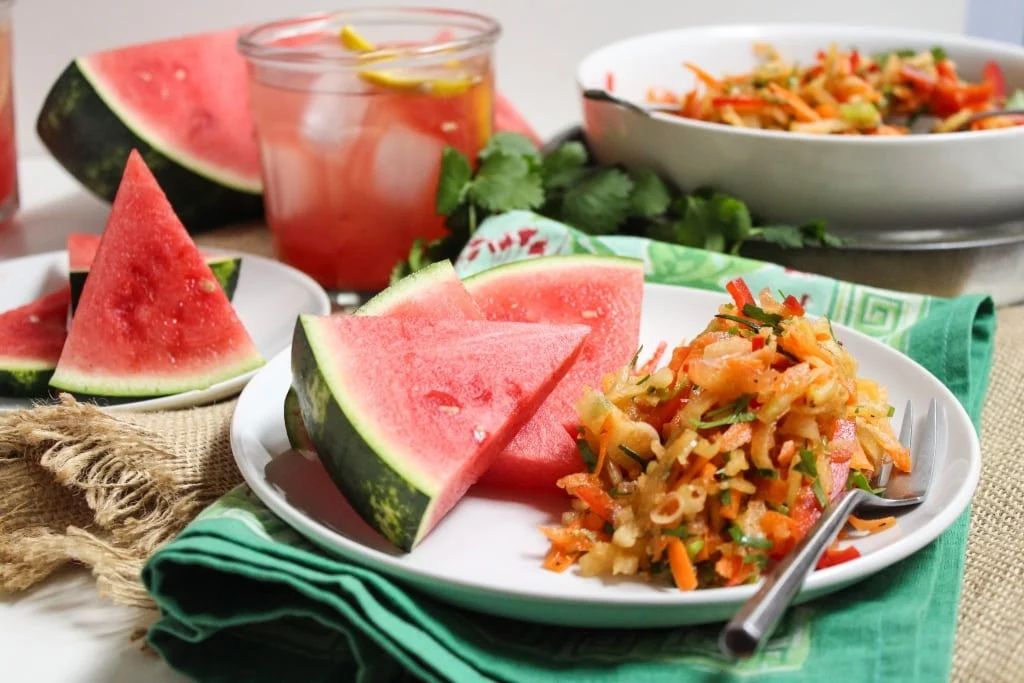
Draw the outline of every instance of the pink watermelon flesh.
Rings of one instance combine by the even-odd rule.
[[[354,507],[372,525],[387,534],[389,526],[408,509],[397,501],[386,509],[377,509],[383,496],[371,497],[363,504],[358,489],[374,490],[375,482],[365,480],[377,463],[357,462],[358,457],[383,460],[407,482],[429,499],[412,542],[391,538],[410,549],[432,530],[490,465],[572,365],[590,329],[583,325],[530,325],[466,320],[361,316],[302,316],[300,322],[317,358],[317,364],[344,416],[373,447],[370,451],[331,453],[339,439],[316,442],[323,426],[313,425],[310,431],[319,453]]]
[[[112,397],[157,396],[204,388],[263,365],[263,360],[226,296],[141,157],[133,150],[129,157],[112,209],[50,386],[75,393]]]
[[[69,287],[64,288],[35,300],[25,305],[0,314],[0,365],[7,368],[22,367],[27,369],[36,368],[55,367],[60,356],[66,337],[66,326],[69,301]]]
[[[484,315],[459,278],[449,261],[440,261],[407,276],[371,299],[355,312],[359,315],[385,315],[398,317],[409,316],[479,320],[484,319]]]
[[[259,157],[253,121],[250,114],[247,66],[235,44],[241,29],[191,35],[174,39],[134,45],[92,54],[78,59],[78,66],[111,106],[116,106],[123,120],[133,129],[146,131],[148,141],[166,154],[182,155],[176,161],[200,171],[197,164],[244,190],[257,191],[261,188]]]
[[[103,235],[82,233],[72,233],[67,236],[67,246],[69,261],[69,270],[74,271],[86,271],[90,270]],[[201,249],[199,253],[208,256]]]
[[[620,368],[630,360],[638,346],[643,287],[643,267],[641,261],[613,257],[580,255],[541,257],[518,262],[485,271],[467,279],[464,284],[489,320],[586,324],[592,329],[575,363],[549,397],[482,478],[481,483],[493,488],[512,489],[554,490],[554,484],[560,477],[583,469],[583,462],[565,425],[579,423],[575,408],[585,386],[598,387],[603,376]],[[524,365],[530,362],[528,355],[522,361]]]

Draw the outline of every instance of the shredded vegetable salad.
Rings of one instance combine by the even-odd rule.
[[[678,116],[733,126],[817,134],[872,135],[905,135],[920,116],[936,117],[930,132],[939,133],[958,131],[974,113],[1007,109],[1008,100],[1002,70],[996,62],[986,64],[981,82],[962,81],[955,65],[940,47],[925,51],[903,50],[872,56],[853,50],[842,51],[835,45],[818,52],[813,63],[805,66],[786,59],[770,44],[755,44],[754,51],[760,63],[748,74],[714,76],[692,62],[683,65],[697,76],[698,86],[683,96],[655,87],[647,92],[648,101],[678,106]],[[983,119],[970,124],[970,131],[1015,126],[1024,123],[1024,116],[1008,115]],[[1024,93],[1018,91],[1009,99],[1016,108],[1024,103]]]
[[[875,381],[858,377],[856,361],[836,338],[828,318],[806,318],[800,301],[791,295],[777,299],[766,289],[755,298],[741,279],[727,285],[733,298],[698,336],[674,348],[667,364],[658,368],[665,344],[639,368],[637,355],[629,365],[603,378],[601,389],[587,388],[578,404],[577,444],[588,469],[557,481],[573,499],[559,526],[541,528],[551,544],[543,566],[558,573],[577,563],[583,576],[634,575],[650,578],[670,577],[682,591],[755,582],[765,569],[788,552],[844,489],[856,486],[870,490],[873,475],[888,458],[898,470],[910,471],[910,457],[893,432],[886,390]],[[859,556],[853,545],[841,549],[838,540],[820,560],[820,568]],[[895,525],[895,518],[868,520],[849,518],[856,532],[869,533]]]

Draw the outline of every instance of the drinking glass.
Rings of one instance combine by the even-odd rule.
[[[13,96],[12,39],[12,28],[11,11],[14,0],[0,0],[0,224],[7,222],[18,209],[19,203]]]
[[[240,36],[239,47],[249,66],[250,97],[261,157],[266,217],[277,258],[309,274],[330,291],[376,292],[387,286],[392,267],[406,256],[415,239],[431,240],[444,234],[444,220],[435,213],[434,200],[443,149],[450,145],[472,159],[492,133],[494,110],[493,50],[501,29],[496,21],[481,15],[454,10],[401,8],[351,10],[282,20],[254,27]]]

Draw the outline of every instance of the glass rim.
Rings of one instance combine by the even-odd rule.
[[[236,42],[237,49],[249,60],[284,66],[323,66],[366,69],[367,65],[386,58],[389,68],[403,66],[405,62],[438,55],[450,56],[454,53],[461,53],[493,44],[501,34],[502,28],[498,21],[485,15],[463,10],[426,7],[391,6],[387,7],[357,7],[343,10],[312,13],[274,20],[249,27],[240,34]],[[355,24],[360,16],[407,16],[426,20],[460,18],[480,24],[480,32],[466,37],[406,47],[377,49],[362,53],[340,51],[334,48],[286,47],[271,45],[260,39],[261,35],[279,36],[288,29],[326,23],[332,20],[351,17]],[[296,31],[291,35],[301,35],[302,31]],[[15,0],[0,0],[1,4]]]

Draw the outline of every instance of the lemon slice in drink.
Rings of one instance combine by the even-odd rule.
[[[461,65],[456,60],[445,64],[448,68],[443,76],[431,76],[420,73],[411,73],[398,70],[362,70],[358,74],[364,81],[386,89],[403,92],[414,92],[441,97],[448,97],[463,94],[479,81],[479,77],[462,74],[453,77],[450,72]],[[339,40],[344,48],[356,52],[372,52],[376,50],[374,44],[361,35],[351,25],[344,25],[339,35]],[[386,61],[391,56],[381,55],[376,61]]]

